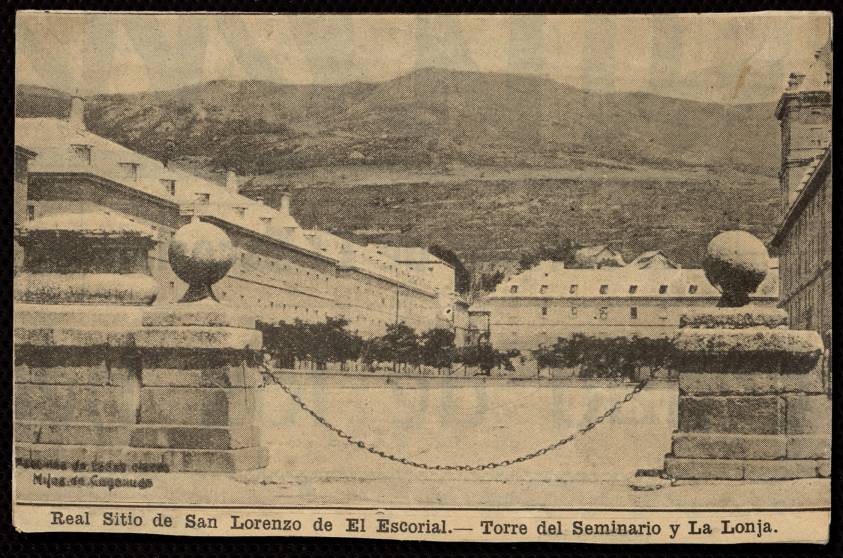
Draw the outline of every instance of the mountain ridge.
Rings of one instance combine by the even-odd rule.
[[[151,156],[172,136],[176,145],[175,157],[206,157],[213,171],[230,165],[243,173],[269,174],[283,170],[347,164],[433,166],[449,162],[473,165],[542,166],[566,165],[582,154],[660,167],[714,166],[774,176],[778,166],[778,150],[759,138],[775,131],[776,124],[771,103],[730,105],[659,96],[652,93],[593,93],[541,76],[495,72],[476,72],[428,67],[381,82],[353,82],[326,85],[288,84],[258,80],[216,80],[170,90],[127,94],[101,94],[88,97],[87,121],[92,130]],[[29,114],[33,99],[45,93],[28,91],[32,86],[18,86],[18,113]]]
[[[176,165],[207,178],[221,180],[225,168],[255,177],[250,183],[265,190],[246,195],[262,195],[281,188],[296,190],[292,208],[303,226],[316,226],[361,240],[407,245],[442,245],[453,249],[476,270],[506,269],[537,245],[569,239],[581,245],[613,243],[630,259],[645,250],[661,249],[682,266],[699,265],[707,240],[722,229],[742,227],[765,239],[774,231],[778,218],[779,130],[772,103],[724,104],[690,101],[648,93],[594,93],[539,76],[425,68],[380,83],[356,82],[330,85],[293,85],[255,80],[219,80],[166,91],[86,97],[86,123],[91,131],[149,156],[170,158]],[[66,117],[70,95],[46,88],[17,86],[16,115]],[[176,149],[165,151],[169,139]]]

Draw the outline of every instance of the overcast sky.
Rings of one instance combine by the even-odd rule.
[[[536,16],[226,15],[191,14],[173,15],[38,13],[18,13],[16,45],[17,81],[87,94],[169,89],[213,79],[255,79],[291,83],[327,83],[386,80],[422,67],[539,74],[583,88],[601,91],[643,91],[703,100],[737,102],[776,100],[790,71],[803,68],[829,35],[829,15],[814,13],[771,13],[740,15],[595,16]]]

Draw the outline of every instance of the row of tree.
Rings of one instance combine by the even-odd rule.
[[[257,327],[263,332],[264,346],[281,368],[293,368],[297,362],[310,362],[318,369],[325,369],[328,363],[340,363],[343,369],[348,362],[361,361],[370,369],[374,369],[375,363],[392,363],[394,369],[418,368],[422,365],[438,369],[452,369],[456,364],[479,369],[483,375],[490,375],[493,369],[502,367],[510,371],[514,369],[511,360],[519,355],[518,351],[502,351],[494,348],[488,341],[481,338],[477,342],[458,347],[455,343],[455,332],[446,328],[434,328],[419,334],[411,327],[403,323],[388,324],[384,335],[363,340],[360,335],[347,329],[348,321],[341,318],[328,318],[325,322],[309,323],[298,320],[293,323],[278,322],[274,324],[258,322]]]
[[[573,368],[578,370],[581,377],[623,377],[634,379],[653,374],[670,369],[675,355],[672,339],[668,337],[641,337],[636,335],[604,336],[593,336],[575,332],[571,337],[559,338],[552,346],[542,346],[532,352],[540,368]]]

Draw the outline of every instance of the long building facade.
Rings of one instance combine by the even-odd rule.
[[[828,42],[816,52],[814,61],[805,73],[791,73],[788,85],[777,106],[776,117],[781,121],[781,162],[780,181],[782,220],[771,243],[779,252],[781,264],[780,304],[789,314],[791,328],[817,330],[829,343],[832,326],[832,191],[831,131],[832,127],[832,46],[830,37]]]
[[[289,211],[289,197],[277,209],[238,194],[238,180],[231,172],[224,185],[183,172],[89,132],[84,126],[82,99],[73,98],[69,119],[43,118],[16,118],[16,152],[22,154],[15,170],[21,172],[20,189],[16,175],[16,227],[41,216],[56,213],[107,212],[150,226],[157,234],[157,243],[150,253],[148,266],[160,285],[157,303],[176,302],[188,287],[173,274],[168,261],[168,244],[177,230],[195,216],[221,228],[230,236],[238,257],[229,274],[213,288],[222,300],[251,311],[263,322],[324,321],[328,316],[347,318],[351,329],[366,337],[382,334],[389,323],[403,322],[420,332],[435,327],[455,327],[454,313],[460,313],[467,322],[467,308],[456,295],[434,287],[425,275],[383,255],[373,246],[362,246],[342,239],[330,233],[303,229]]]
[[[659,264],[653,264],[651,254],[644,258],[623,267],[605,267],[586,269],[569,269],[560,262],[546,261],[501,283],[494,292],[471,307],[472,321],[481,334],[485,328],[493,345],[505,349],[518,349],[524,357],[543,345],[552,345],[559,337],[569,337],[575,333],[600,335],[635,334],[642,336],[664,336],[672,334],[678,326],[681,316],[691,308],[715,307],[720,298],[720,292],[707,281],[702,269],[683,269],[662,257]],[[773,258],[767,277],[750,299],[752,305],[776,305],[778,285],[777,263]]]

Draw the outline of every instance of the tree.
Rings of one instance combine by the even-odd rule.
[[[452,266],[455,271],[455,288],[457,293],[464,294],[469,291],[471,283],[471,274],[462,261],[453,250],[447,248],[440,245],[435,244],[428,247],[428,252]]]
[[[401,364],[419,365],[420,361],[420,353],[419,340],[414,329],[402,322],[395,324],[387,324],[386,332],[383,336],[371,338],[362,343],[361,359],[370,367],[375,362],[392,362],[396,367]]]
[[[582,377],[626,377],[631,379],[640,378],[646,368],[652,374],[671,366],[674,353],[672,340],[668,337],[640,337],[636,335],[600,336],[590,336],[580,333],[575,333],[571,337],[558,339],[551,347],[540,347],[533,352],[540,368],[578,368]]]
[[[296,360],[310,360],[316,364],[317,369],[325,369],[328,362],[339,362],[343,364],[349,360],[355,360],[360,357],[363,341],[357,334],[349,332],[346,328],[348,323],[345,319],[329,317],[325,322],[307,323],[297,320],[292,324],[281,322],[274,324],[259,322],[255,326],[263,333],[265,349],[278,361],[279,366],[287,368],[294,367]]]
[[[414,329],[403,322],[395,324],[387,324],[386,331],[383,340],[391,361],[397,364],[406,364],[417,365],[420,360],[420,355],[418,339]]]
[[[455,332],[446,328],[434,328],[423,333],[420,337],[419,349],[421,363],[439,369],[451,367],[454,361],[456,349],[454,342],[455,340]]]
[[[541,261],[551,261],[564,262],[567,268],[573,264],[576,250],[573,242],[569,239],[565,238],[557,241],[551,244],[541,244],[537,246],[532,250],[521,255],[519,262],[519,267],[521,271],[525,271],[534,267]]]
[[[521,354],[518,350],[502,351],[495,349],[489,342],[477,342],[479,343],[464,346],[459,348],[456,354],[455,361],[463,364],[469,367],[479,367],[483,375],[491,376],[491,370],[495,368],[502,367],[509,372],[514,370],[511,360]]]
[[[491,292],[495,290],[498,284],[502,282],[505,277],[503,270],[496,270],[493,272],[485,272],[480,275],[478,282],[478,289],[487,292]]]
[[[297,359],[302,360],[308,357],[307,345],[309,340],[305,325],[298,320],[293,324],[282,322],[275,324],[256,321],[256,328],[262,332],[264,347],[278,363],[281,368],[293,368]]]

